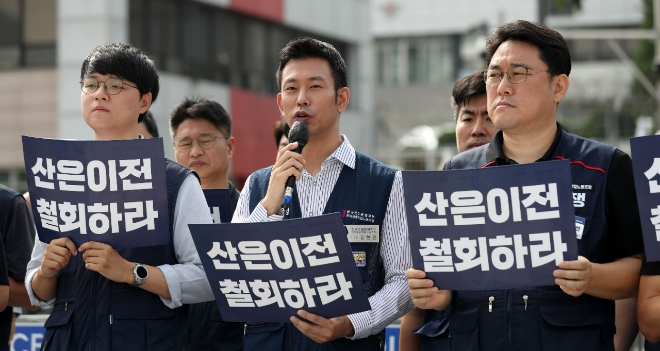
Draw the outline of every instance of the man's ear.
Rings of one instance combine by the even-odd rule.
[[[559,103],[564,97],[567,93],[570,83],[568,76],[564,73],[553,78],[553,88],[554,102]]]
[[[226,140],[227,143],[228,155],[230,159],[233,155],[235,148],[235,141],[234,137],[230,137]]]
[[[282,116],[284,116],[284,114],[282,102],[282,95],[283,94],[279,93],[277,95],[277,104],[279,109]]]
[[[152,93],[146,93],[141,97],[140,102],[140,114],[142,114],[146,112],[150,107],[152,102]]]
[[[338,89],[336,95],[337,93],[336,103],[338,112],[343,112],[347,107],[349,103],[350,99],[350,91],[348,87],[343,87],[339,89]]]

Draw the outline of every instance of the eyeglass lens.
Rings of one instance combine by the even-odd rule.
[[[203,149],[210,149],[214,144],[217,137],[213,136],[202,136],[197,139],[199,146]],[[192,146],[193,140],[189,138],[181,138],[175,142],[175,148],[180,151],[186,151],[190,150]]]
[[[515,67],[506,72],[508,78],[512,84],[519,84],[525,81],[528,75],[527,68],[523,67]],[[486,71],[485,79],[486,85],[496,85],[500,83],[503,78],[504,73],[498,70],[492,69]]]
[[[122,91],[123,83],[120,79],[116,78],[109,78],[104,82],[105,86],[106,92],[111,95],[115,95]],[[82,87],[82,91],[87,94],[92,94],[98,90],[100,83],[96,78],[92,77],[88,77],[83,80]]]

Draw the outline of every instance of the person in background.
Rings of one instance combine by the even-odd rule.
[[[188,167],[197,172],[200,177],[202,189],[229,188],[232,216],[240,194],[229,180],[228,175],[230,163],[234,150],[234,139],[231,135],[231,120],[226,110],[217,102],[203,98],[188,98],[174,108],[169,119],[171,136],[174,141],[174,153],[177,162]],[[221,314],[215,301],[208,301],[190,306],[190,313],[187,326],[185,341],[185,349],[190,351],[197,350],[242,350],[244,323],[223,321]]]
[[[476,72],[457,81],[453,88],[451,102],[455,122],[456,140],[457,148],[459,153],[484,145],[490,142],[497,130],[488,115],[487,104],[486,87],[482,72]],[[399,344],[401,350],[432,350],[436,351],[449,350],[448,327],[451,308],[443,311],[425,310],[415,308],[405,315],[401,320]]]
[[[158,128],[154,117],[151,111],[147,111],[142,121],[138,123],[137,128],[138,134],[143,135],[144,138],[158,138],[159,136]]]

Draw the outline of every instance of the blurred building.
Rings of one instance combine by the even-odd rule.
[[[278,90],[275,81],[279,50],[290,40],[302,36],[312,36],[331,43],[341,52],[349,67],[349,86],[352,92],[351,104],[341,119],[341,129],[359,151],[370,152],[374,146],[372,109],[371,72],[372,53],[369,32],[369,2],[364,0],[42,0],[0,0],[0,129],[0,182],[25,191],[25,176],[20,135],[56,138],[91,139],[94,134],[81,117],[79,73],[82,61],[95,46],[115,42],[133,43],[154,58],[161,77],[160,95],[152,107],[164,144],[166,157],[173,158],[167,120],[170,112],[185,96],[200,95],[219,101],[231,114],[236,145],[230,176],[241,184],[252,171],[273,163],[276,152],[271,126],[280,116],[275,97]]]
[[[485,69],[485,40],[494,27],[510,21],[521,19],[542,23],[561,32],[579,29],[618,29],[639,28],[643,18],[643,0],[581,0],[581,7],[570,6],[558,7],[558,1],[548,0],[525,1],[505,0],[492,1],[484,0],[371,0],[371,16],[374,57],[374,115],[378,132],[377,141],[379,157],[384,161],[406,168],[435,168],[456,151],[453,145],[453,118],[450,102],[451,90],[456,80],[475,71]],[[591,116],[594,106],[606,109],[620,108],[623,99],[629,98],[633,74],[606,41],[590,39],[569,40],[573,62],[569,93],[560,105],[559,118],[566,120],[586,120]],[[399,142],[419,125],[426,125],[432,128],[441,142],[438,150],[432,151],[418,145]],[[618,40],[617,44],[628,57],[632,57],[637,49],[638,40]]]

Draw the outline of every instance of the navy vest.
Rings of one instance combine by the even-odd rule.
[[[139,288],[108,280],[98,273],[85,269],[81,254],[72,257],[68,265],[58,272],[57,294],[53,311],[45,324],[46,330],[42,346],[42,350],[183,350],[183,341],[188,313],[187,304],[173,310],[164,305],[159,296]],[[180,186],[189,174],[196,174],[190,170],[176,163],[166,159],[166,176],[170,238],[170,244],[157,246],[117,250],[120,256],[129,261],[155,266],[178,263],[173,246],[173,225],[175,208]]]
[[[451,320],[449,328],[451,345],[454,350],[565,350],[587,351],[592,350],[613,350],[614,320],[614,301],[602,299],[585,294],[579,297],[572,297],[562,291],[557,285],[532,288],[482,291],[454,291]],[[574,204],[576,215],[586,220],[582,238],[578,240],[578,254],[587,258],[592,262],[603,263],[612,262],[613,258],[604,254],[608,233],[608,228],[605,215],[605,189],[608,171],[615,148],[568,133],[563,132],[552,159],[570,159],[573,184],[590,191],[574,190]],[[486,158],[487,145],[456,155],[447,162],[446,169],[465,169],[497,166],[496,161],[489,162]],[[492,312],[488,311],[489,298],[494,298]]]
[[[356,152],[355,169],[344,166],[331,193],[323,213],[325,214],[341,212],[344,225],[379,225],[381,231],[396,170],[385,165],[363,154]],[[355,341],[342,338],[323,344],[318,344],[303,335],[289,323],[281,324],[247,325],[244,341],[245,350],[358,350],[362,351],[380,350],[384,340],[384,331],[375,336]],[[380,242],[375,244],[357,243],[350,243],[352,250],[366,252],[367,266],[358,268],[368,296],[371,296],[380,290],[384,284],[384,270],[380,257]],[[272,166],[255,172],[250,179],[250,213],[257,205],[266,195]],[[290,210],[290,218],[302,218],[297,191],[294,189]],[[375,216],[373,222],[364,221],[348,216],[345,211],[354,211]]]

